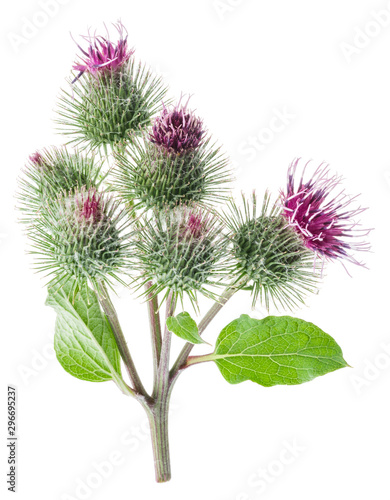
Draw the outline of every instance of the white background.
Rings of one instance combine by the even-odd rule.
[[[2,7],[2,129],[0,217],[1,309],[2,432],[6,433],[6,385],[16,384],[19,391],[19,475],[18,494],[20,499],[133,499],[241,500],[298,498],[302,500],[389,498],[390,362],[390,334],[388,318],[390,161],[389,154],[390,79],[390,3],[377,0],[330,0],[321,3],[310,0],[205,0],[81,1],[53,2],[50,18],[43,16],[40,1],[17,1]],[[126,26],[137,56],[166,78],[172,96],[179,97],[181,92],[193,94],[192,105],[233,160],[237,170],[237,193],[255,188],[261,195],[267,186],[275,193],[284,185],[287,165],[297,156],[330,163],[333,170],[343,175],[347,193],[361,193],[361,204],[371,208],[362,215],[365,227],[376,227],[370,237],[373,253],[362,255],[370,270],[350,266],[351,279],[340,264],[329,265],[320,293],[307,299],[307,306],[294,314],[315,323],[338,340],[351,366],[301,386],[264,388],[250,382],[229,386],[212,363],[193,367],[183,374],[174,390],[170,434],[173,479],[162,486],[154,482],[151,446],[144,427],[145,417],[139,404],[123,396],[112,383],[94,384],[77,380],[66,373],[51,354],[55,314],[43,305],[46,294],[41,277],[33,274],[24,236],[16,223],[15,200],[16,178],[28,155],[40,147],[63,142],[54,132],[53,112],[59,88],[64,85],[77,50],[68,32],[77,37],[90,27],[103,30],[102,22],[113,23],[120,17]],[[137,365],[150,387],[151,359],[145,311],[129,292],[124,291],[116,303]],[[243,292],[234,297],[205,336],[212,343],[223,326],[243,312],[261,317],[261,311],[251,312],[249,296]],[[250,156],[243,152],[250,137],[255,137],[269,127],[276,112],[288,113],[288,121],[261,150]],[[113,451],[122,458],[104,477],[96,475],[95,464],[112,459]],[[29,20],[41,25],[20,42]],[[261,468],[267,470],[267,481],[258,480]],[[3,440],[1,456],[5,471],[6,448]],[[382,10],[383,26],[372,20]],[[294,442],[298,449],[295,456],[287,451]],[[3,471],[1,491],[7,490]],[[176,351],[182,342],[176,338]]]

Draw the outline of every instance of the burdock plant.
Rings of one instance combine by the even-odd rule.
[[[57,312],[54,341],[58,361],[73,377],[92,382],[114,381],[122,392],[138,401],[146,411],[150,424],[157,482],[169,481],[171,475],[168,436],[168,414],[171,392],[179,376],[194,364],[213,361],[228,382],[234,384],[249,380],[264,386],[300,384],[346,366],[341,349],[332,337],[313,324],[288,315],[267,316],[260,321],[245,314],[231,320],[219,334],[213,351],[204,355],[190,355],[194,345],[204,343],[202,335],[218,313],[237,291],[251,295],[251,304],[291,311],[304,302],[308,293],[317,292],[325,263],[340,259],[359,264],[353,252],[368,249],[356,216],[363,210],[342,191],[335,196],[331,194],[341,180],[324,165],[315,170],[307,163],[304,176],[296,180],[297,160],[289,167],[287,188],[274,197],[268,191],[259,202],[256,193],[237,201],[228,194],[231,178],[228,160],[207,130],[203,121],[182,97],[175,106],[167,102],[161,82],[134,60],[134,51],[128,47],[126,31],[119,22],[116,27],[120,39],[113,43],[108,36],[88,36],[69,82],[70,88],[60,94],[58,121],[69,140],[66,146],[49,148],[32,153],[20,178],[19,205],[37,270],[45,272],[48,289],[47,303]],[[148,309],[153,357],[153,388],[146,388],[140,379],[111,298],[117,283],[132,289],[137,300],[145,304]],[[192,317],[199,313],[198,297],[200,293],[214,303],[199,322]],[[170,360],[171,342],[184,343],[176,360]],[[323,261],[321,267],[316,264],[317,256]],[[165,318],[160,317],[165,306]]]

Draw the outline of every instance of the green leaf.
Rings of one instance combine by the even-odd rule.
[[[168,317],[166,321],[166,325],[169,331],[170,331],[179,337],[191,343],[196,344],[206,343],[200,336],[198,332],[198,328],[196,323],[187,312],[183,312],[174,317]]]
[[[74,285],[68,283],[64,286],[50,289],[46,304],[54,308],[57,314],[55,333],[54,346],[58,360],[64,369],[73,376],[83,380],[98,382],[114,380],[122,389],[123,385],[120,368],[120,357],[116,342],[106,316],[102,313],[95,293],[85,285],[75,290]]]
[[[265,386],[300,384],[343,367],[348,366],[343,357],[341,349],[332,337],[313,324],[305,321],[287,316],[278,317],[270,316],[262,320],[252,319],[247,315],[243,315],[238,319],[234,320],[222,330],[217,340],[215,352],[207,357],[207,360],[214,360],[225,379],[230,383],[234,384],[249,380]]]

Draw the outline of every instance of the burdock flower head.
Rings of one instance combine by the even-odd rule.
[[[126,153],[117,155],[116,188],[126,202],[149,208],[169,206],[172,208],[181,203],[188,203],[223,200],[226,192],[226,185],[230,180],[230,173],[227,168],[228,161],[217,146],[211,143],[210,135],[206,137],[206,131],[202,121],[194,112],[188,109],[188,101],[183,106],[180,100],[176,106],[164,107],[160,115],[155,118],[149,131],[144,134],[143,141],[136,139]]]
[[[80,283],[88,281],[95,286],[99,280],[110,283],[112,278],[121,281],[117,274],[124,271],[127,260],[128,236],[126,229],[129,224],[125,211],[119,211],[118,204],[105,194],[99,193],[93,188],[88,189],[82,188],[68,193],[64,192],[42,210],[36,226],[30,235],[35,247],[35,253],[40,255],[38,270],[51,270],[50,274],[54,276],[50,284],[64,283],[73,278]]]
[[[167,208],[154,214],[151,219],[145,218],[145,224],[135,241],[135,249],[133,253],[137,259],[134,265],[136,269],[140,271],[139,280],[140,287],[151,280],[154,284],[148,291],[157,294],[163,291],[166,297],[171,291],[175,293],[183,300],[185,293],[195,305],[197,300],[196,296],[197,290],[210,298],[214,296],[209,287],[214,286],[220,280],[226,266],[227,244],[222,232],[223,227],[219,218],[208,211],[196,206],[181,205],[172,210]]]
[[[180,100],[178,104],[170,109],[164,106],[162,113],[154,121],[152,129],[150,133],[150,141],[168,152],[176,154],[183,154],[199,147],[201,143],[205,133],[203,126],[202,120],[196,116],[187,108],[188,102],[183,106]]]
[[[328,165],[322,164],[315,170],[311,178],[304,180],[307,163],[298,182],[296,176],[299,159],[295,159],[288,169],[288,179],[286,191],[281,193],[283,213],[289,224],[300,236],[306,247],[325,260],[343,259],[358,265],[364,265],[355,259],[352,252],[357,251],[369,251],[369,245],[360,238],[366,236],[370,230],[361,229],[359,221],[354,218],[366,209],[359,206],[355,208],[349,208],[358,196],[352,197],[345,194],[343,189],[333,196],[332,191],[341,183],[341,177],[330,174]]]
[[[62,191],[73,192],[78,188],[84,187],[88,189],[92,187],[97,188],[100,182],[101,163],[78,152],[70,152],[64,147],[50,147],[34,153],[30,156],[19,182],[20,188],[18,195],[20,203],[19,207],[25,217],[21,220],[28,223],[36,217],[42,206],[57,198]]]
[[[309,292],[315,292],[318,276],[313,272],[314,264],[314,256],[304,245],[300,238],[285,220],[277,203],[271,203],[269,194],[267,191],[259,211],[257,198],[254,192],[248,201],[243,195],[243,209],[235,204],[235,200],[230,201],[229,210],[226,214],[226,221],[230,231],[231,248],[237,283],[252,291],[253,305],[259,300],[268,309],[271,302],[278,308],[291,309],[304,302],[305,295]]]
[[[133,134],[139,134],[151,124],[152,117],[161,110],[161,103],[165,96],[167,90],[162,84],[161,78],[155,76],[142,64],[134,60],[134,50],[128,47],[127,33],[123,25],[119,22],[114,25],[119,35],[119,39],[115,44],[106,36],[92,34],[82,37],[90,44],[86,50],[78,45],[82,54],[80,60],[73,67],[73,75],[69,82],[72,86],[71,91],[63,90],[57,107],[58,117],[57,122],[67,135],[73,136],[70,142],[95,150],[101,148],[106,152],[108,146],[115,148],[131,141]]]
[[[111,42],[107,32],[107,37],[92,35],[82,37],[90,44],[86,52],[78,43],[77,45],[82,53],[81,62],[74,64],[73,69],[80,72],[72,83],[78,80],[86,71],[93,75],[105,70],[115,70],[123,65],[133,55],[134,50],[128,48],[127,39],[127,32],[120,20],[115,26],[119,34],[119,39],[116,45]]]

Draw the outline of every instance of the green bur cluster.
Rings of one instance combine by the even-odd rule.
[[[268,211],[269,199],[267,194],[260,216],[256,216],[256,200],[254,196],[252,215],[248,203],[244,200],[244,218],[234,202],[230,202],[231,211],[222,218],[212,215],[210,207],[225,201],[230,177],[227,159],[206,134],[202,120],[180,102],[175,106],[163,106],[160,114],[152,119],[153,114],[161,105],[155,101],[164,94],[160,82],[135,65],[132,56],[119,66],[94,72],[86,72],[74,83],[74,96],[60,97],[61,106],[74,126],[71,142],[78,141],[97,149],[110,143],[114,148],[115,168],[110,170],[110,190],[117,194],[114,202],[104,194],[95,191],[106,177],[101,175],[101,164],[77,152],[71,153],[65,148],[54,148],[35,155],[28,167],[22,183],[22,206],[28,223],[35,218],[30,235],[42,257],[40,269],[51,270],[55,277],[52,281],[64,282],[72,277],[95,285],[99,279],[109,284],[113,278],[121,281],[117,273],[131,274],[136,287],[152,283],[149,294],[164,293],[164,298],[173,293],[183,299],[185,294],[196,305],[198,292],[215,299],[219,296],[214,287],[224,284],[223,279],[229,275],[236,288],[246,288],[252,290],[253,304],[259,299],[268,309],[271,299],[275,304],[290,308],[303,299],[303,293],[314,288],[312,257],[293,230],[287,226],[276,207]],[[95,215],[82,216],[84,204],[93,203],[97,204]],[[131,234],[120,236],[119,224],[132,228]]]
[[[107,150],[107,146],[120,147],[130,141],[133,133],[139,134],[147,126],[151,123],[151,118],[161,107],[161,102],[167,91],[159,77],[155,77],[140,63],[136,63],[132,57],[119,68],[95,74],[85,73],[72,87],[71,91],[63,90],[59,100],[58,111],[59,117],[57,121],[60,130],[64,135],[73,136],[69,142],[95,150],[101,148]]]
[[[25,225],[37,258],[37,268],[50,278],[47,304],[56,310],[55,348],[58,360],[66,371],[75,377],[91,382],[114,381],[124,394],[134,397],[143,407],[149,419],[153,446],[156,480],[161,483],[170,479],[168,420],[170,394],[179,375],[192,364],[214,361],[224,378],[232,385],[250,380],[264,386],[301,384],[347,365],[340,348],[330,336],[311,323],[286,316],[273,316],[260,320],[242,314],[220,331],[213,353],[189,357],[194,344],[203,343],[201,335],[228,300],[239,290],[251,291],[254,305],[259,301],[268,308],[272,304],[290,309],[316,288],[315,257],[281,211],[280,200],[272,205],[268,192],[259,211],[255,194],[240,207],[231,198],[223,211],[229,179],[228,161],[207,135],[201,119],[180,102],[171,109],[160,102],[166,92],[159,79],[154,78],[133,60],[133,51],[128,50],[124,26],[117,23],[120,39],[116,45],[102,36],[87,37],[91,44],[75,68],[79,70],[71,93],[63,92],[59,102],[60,123],[70,142],[100,153],[104,161],[62,148],[51,148],[31,157],[20,183],[19,199]],[[153,390],[146,390],[138,373],[109,293],[115,279],[123,284],[128,276],[134,289],[141,289],[148,308],[153,358]],[[198,325],[186,310],[174,315],[187,297],[197,311],[198,292],[215,301]],[[172,333],[186,342],[174,363],[169,363]],[[166,301],[166,322],[160,320],[161,298]],[[127,380],[122,377],[121,361],[126,368]],[[107,160],[109,168],[103,175],[102,164]],[[134,335],[142,334],[137,325]]]

